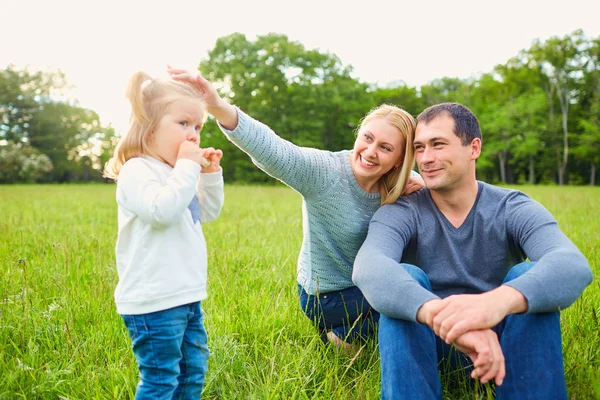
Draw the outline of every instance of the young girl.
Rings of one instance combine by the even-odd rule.
[[[224,200],[222,172],[220,167],[221,151],[211,148],[199,149],[199,134],[206,116],[204,103],[195,91],[187,85],[171,80],[152,79],[146,73],[137,72],[130,79],[126,94],[132,106],[129,130],[121,139],[105,169],[105,176],[117,180],[118,230],[116,257],[119,281],[115,291],[116,306],[129,332],[140,375],[135,399],[200,398],[209,354],[200,301],[206,298],[207,254],[201,223],[212,221],[219,215]]]
[[[352,281],[352,274],[354,259],[367,234],[369,221],[380,205],[393,203],[401,196],[423,188],[423,180],[417,173],[410,174],[414,163],[413,142],[415,126],[414,118],[407,112],[395,106],[383,105],[372,110],[362,120],[353,149],[335,152],[297,146],[275,134],[269,127],[254,119],[221,98],[209,82],[184,70],[168,68],[172,77],[195,88],[205,101],[208,112],[217,118],[222,130],[233,143],[249,155],[262,170],[293,188],[303,196],[303,225],[304,237],[298,261],[297,281],[300,304],[304,313],[317,325],[323,339],[353,354],[358,349],[351,344],[372,334],[379,317]]]

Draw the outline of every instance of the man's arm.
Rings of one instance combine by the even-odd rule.
[[[448,297],[434,307],[428,306],[420,315],[425,321],[446,343],[452,343],[460,336],[469,331],[490,328],[496,325],[508,315],[526,312],[554,312],[566,308],[576,300],[593,277],[587,261],[583,255],[559,228],[551,214],[542,206],[521,193],[515,192],[507,202],[507,227],[510,235],[521,247],[530,260],[537,262],[533,268],[519,277],[489,292],[476,295],[460,295]]]
[[[503,285],[516,289],[527,299],[528,305],[527,312],[537,313],[542,312],[553,312],[565,309],[573,303],[594,278],[586,258],[567,236],[562,232],[553,216],[539,203],[520,193],[516,193],[514,197],[507,203],[510,204],[508,225],[510,233],[529,259],[536,263],[528,272],[515,279]]]
[[[404,248],[412,236],[416,225],[414,212],[408,202],[399,202],[389,205],[384,205],[376,212],[371,221],[367,237],[358,253],[354,265],[352,280],[361,290],[367,300],[375,310],[391,318],[403,319],[411,321],[416,321],[417,310],[427,301],[438,297],[419,285],[404,269],[399,262],[402,256]]]

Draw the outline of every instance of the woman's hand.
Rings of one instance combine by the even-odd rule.
[[[198,74],[193,74],[184,69],[178,69],[168,66],[167,71],[172,79],[188,84],[196,89],[206,104],[208,112],[212,114],[211,109],[219,107],[224,100],[219,95],[210,82]]]
[[[401,195],[407,195],[421,189],[425,187],[425,183],[422,177],[420,175],[418,176],[411,176],[407,182],[405,186],[404,190]]]
[[[185,83],[193,87],[197,91],[207,107],[207,111],[211,114],[228,130],[234,130],[237,126],[237,110],[231,105],[221,98],[210,82],[198,74],[192,74],[184,69],[178,69],[168,66],[167,71],[172,79]]]

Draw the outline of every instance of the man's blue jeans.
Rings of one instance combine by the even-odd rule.
[[[367,301],[361,291],[355,286],[339,291],[324,293],[317,295],[310,295],[298,284],[300,304],[305,315],[320,329],[322,336],[329,330],[341,339],[351,343],[357,340],[365,339],[373,333],[379,320],[379,313],[374,310]]]
[[[497,333],[505,359],[506,376],[501,386],[496,387],[496,399],[514,400],[519,399],[567,399],[563,363],[559,312],[547,313],[510,315],[493,329]],[[464,367],[464,378],[468,380],[471,370],[467,356],[453,349],[454,356],[450,356],[450,347],[446,344],[426,325],[415,322],[389,318],[382,314],[379,327],[379,347],[381,362],[381,391],[382,399],[442,399],[442,388],[439,373],[459,370]],[[422,270],[412,265],[402,264],[406,271],[420,284],[428,290],[432,290],[428,277]],[[529,270],[534,263],[526,262],[514,266],[507,275],[504,282],[514,279]]]
[[[200,399],[207,367],[209,352],[207,344],[207,335],[203,323],[203,314],[200,302],[195,302],[165,310],[141,315],[121,315],[131,336],[133,351],[139,367],[140,380],[137,386],[135,399]]]

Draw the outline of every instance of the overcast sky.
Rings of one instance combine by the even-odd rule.
[[[311,49],[316,48],[336,54],[344,65],[353,65],[356,76],[364,82],[385,84],[399,79],[415,87],[444,76],[468,77],[481,72],[488,72],[497,64],[504,63],[521,49],[529,48],[533,40],[565,35],[580,28],[590,37],[600,36],[600,0],[506,0],[499,2],[457,0],[401,1],[304,0],[300,1],[262,0],[165,1],[115,0],[91,1],[54,0],[50,1],[0,0],[1,24],[0,69],[11,63],[20,68],[62,70],[75,88],[72,94],[82,105],[98,112],[104,124],[111,123],[121,132],[126,128],[129,106],[123,96],[127,80],[137,69],[163,77],[166,64],[194,69],[214,46],[217,38],[236,32],[243,32],[250,38],[270,32],[281,33]]]

